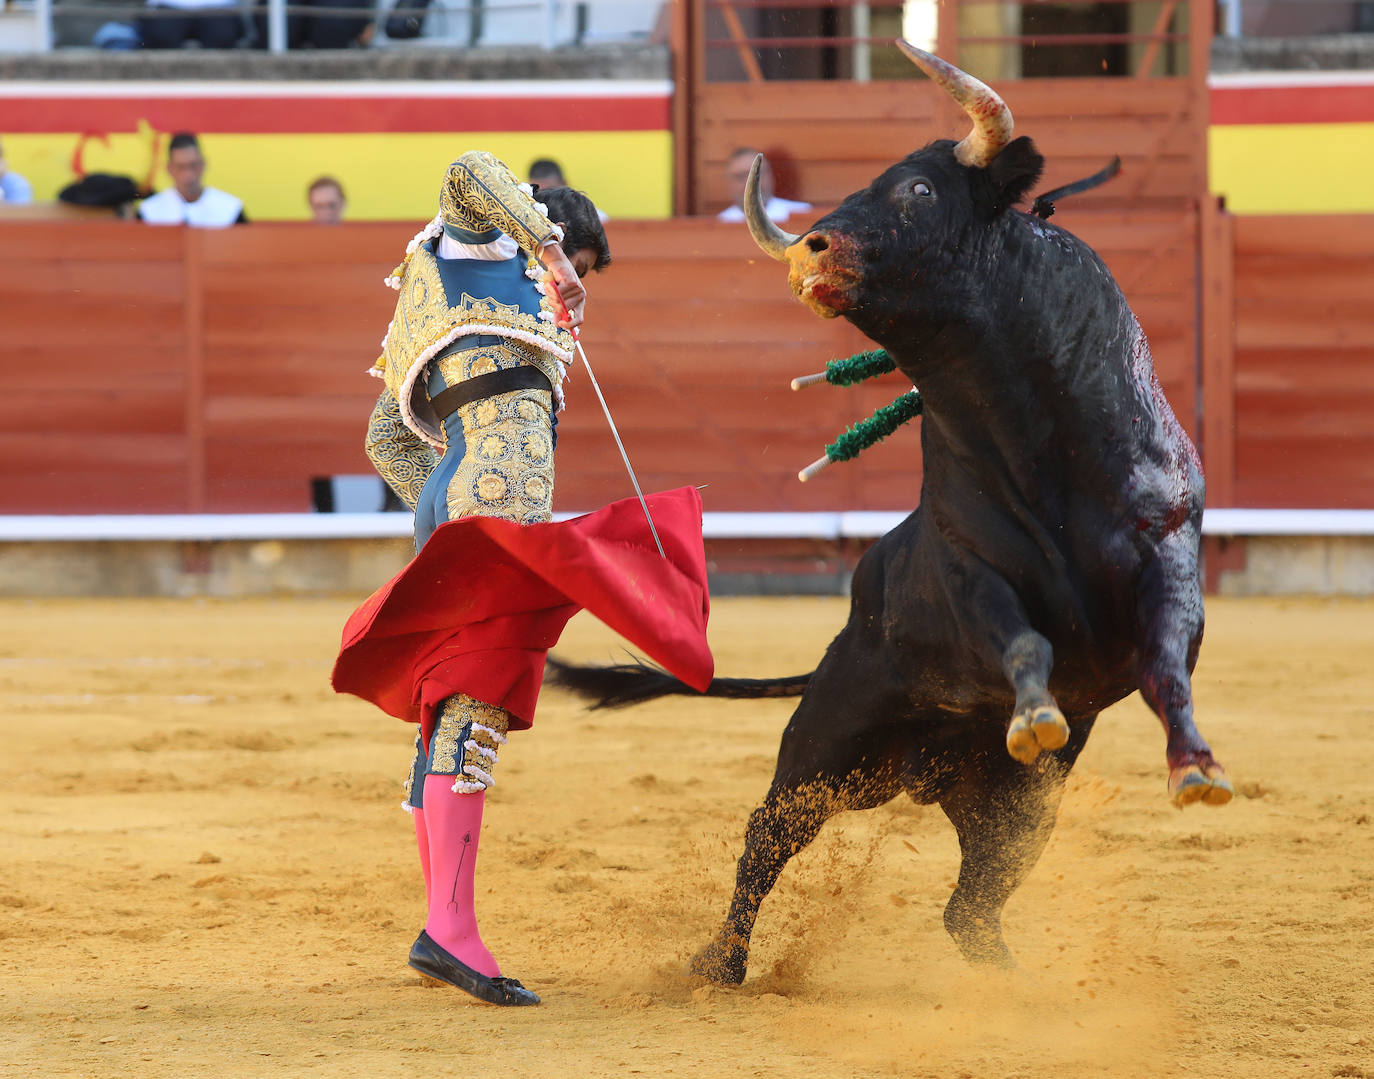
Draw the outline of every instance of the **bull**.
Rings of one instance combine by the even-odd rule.
[[[1165,727],[1169,794],[1176,805],[1226,803],[1231,783],[1194,725],[1191,682],[1205,623],[1198,559],[1204,490],[1199,458],[1161,391],[1145,336],[1111,273],[1088,245],[1063,229],[1014,208],[1039,181],[1044,161],[1029,137],[1013,137],[1012,114],[996,93],[959,69],[901,41],[903,51],[966,110],[974,127],[962,141],[938,140],[908,155],[798,236],[769,221],[758,195],[758,160],[745,193],[749,228],[761,250],[787,265],[793,293],[821,318],[843,317],[888,352],[925,398],[920,447],[924,469],[918,509],[865,553],[854,572],[850,617],[812,674],[780,679],[718,679],[708,692],[719,697],[802,696],[783,735],[771,788],[749,819],[731,907],[719,935],[692,962],[693,971],[721,984],[743,981],[756,913],[789,859],[838,811],[878,807],[903,792],[920,804],[938,803],[956,829],[962,856],[958,880],[943,914],[945,926],[968,961],[1013,964],[1000,927],[1003,906],[1037,861],[1051,833],[1067,777],[1102,709],[1138,690]],[[575,668],[558,665],[553,679],[603,703],[620,703],[689,689],[645,667]]]

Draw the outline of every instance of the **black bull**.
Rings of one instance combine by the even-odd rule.
[[[1052,830],[1065,780],[1101,710],[1138,689],[1166,727],[1170,793],[1176,803],[1225,803],[1231,787],[1193,723],[1190,679],[1204,628],[1198,564],[1203,487],[1197,454],[1160,391],[1144,336],[1117,284],[1091,248],[1063,230],[1010,208],[1036,184],[1044,162],[1028,138],[1011,139],[1011,116],[995,93],[957,69],[908,47],[908,55],[961,102],[975,123],[963,142],[938,141],[898,162],[799,237],[784,234],[764,216],[753,177],[746,198],[751,230],[764,251],[789,263],[793,292],[822,317],[843,316],[889,352],[925,398],[921,435],[924,472],[919,508],[867,552],[854,573],[850,618],[811,676],[770,680],[718,679],[710,693],[723,696],[803,695],[782,737],[773,786],[750,818],[732,903],[721,933],[692,963],[695,971],[721,983],[742,981],[756,912],[787,862],[836,811],[876,807],[904,792],[920,803],[938,802],[958,832],[963,864],[944,916],[948,930],[969,960],[1010,963],[1000,926],[1001,909],[1037,860]],[[556,668],[554,679],[606,703],[623,703],[687,688],[645,668]]]

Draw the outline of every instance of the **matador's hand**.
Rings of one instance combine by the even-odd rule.
[[[560,317],[557,324],[570,330],[583,324],[586,295],[585,288],[572,265],[558,244],[554,242],[543,245],[539,253],[540,261],[547,271],[543,279],[548,287],[555,288],[568,312],[568,319]]]

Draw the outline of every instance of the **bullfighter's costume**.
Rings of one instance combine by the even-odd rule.
[[[500,971],[478,933],[473,907],[474,871],[485,794],[507,733],[531,726],[546,654],[571,616],[584,606],[689,683],[705,689],[713,666],[704,635],[708,606],[697,491],[690,488],[648,496],[665,554],[659,555],[638,502],[628,500],[562,523],[552,523],[554,424],[575,342],[545,293],[537,252],[563,235],[531,190],[490,154],[469,152],[450,165],[441,189],[439,214],[409,245],[405,259],[386,281],[400,293],[374,374],[386,383],[368,424],[366,449],[379,474],[416,514],[416,558],[349,618],[332,681],[336,689],[357,694],[420,727],[405,804],[414,818],[429,907],[426,926],[411,951],[411,966],[496,1004],[532,1004],[539,998]]]

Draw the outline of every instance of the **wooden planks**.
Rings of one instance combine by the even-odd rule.
[[[0,448],[12,465],[0,478],[0,512],[299,511],[307,508],[311,477],[371,471],[362,449],[365,422],[380,387],[363,373],[375,358],[395,300],[381,280],[396,263],[415,225],[268,225],[194,233],[117,224],[82,227],[79,251],[67,225],[18,225],[0,255],[4,333],[0,338]],[[871,347],[847,322],[817,319],[790,295],[784,268],[759,254],[743,227],[700,218],[649,222],[612,221],[607,228],[616,262],[589,282],[591,321],[584,340],[642,482],[648,489],[705,483],[707,507],[715,510],[910,509],[920,489],[919,423],[910,425],[854,462],[836,466],[804,486],[794,476],[846,428],[908,389],[897,375],[850,389],[789,390],[790,378],[822,369],[825,361]],[[1131,297],[1152,344],[1162,380],[1184,424],[1194,423],[1192,218],[1176,210],[1093,212],[1067,209],[1054,219],[1095,245]],[[584,372],[575,370],[559,425],[557,508],[582,511],[631,491]]]
[[[1348,215],[1235,217],[1234,270],[1235,339],[1234,392],[1237,505],[1360,508],[1374,507],[1374,313],[1368,300],[1374,293],[1374,217]]]
[[[943,93],[924,80],[867,82],[797,81],[754,84],[706,84],[698,88],[694,108],[696,143],[693,180],[696,212],[713,214],[736,199],[723,170],[730,152],[741,146],[760,148],[780,165],[779,194],[817,204],[833,204],[870,182],[889,165],[936,138],[962,138],[969,125]],[[1091,208],[1187,205],[1204,194],[1206,104],[1194,82],[1187,78],[1026,79],[995,85],[1015,114],[1017,133],[1031,136],[1047,159],[1042,192],[1098,172],[1116,154],[1123,159],[1123,174],[1104,187],[1076,197],[1076,204]]]
[[[177,232],[157,232],[114,220],[68,222],[4,221],[0,260],[0,450],[6,465],[0,478],[0,513],[166,512],[185,508],[188,446],[184,426],[186,336],[183,320],[183,239]]]
[[[382,281],[402,256],[413,226],[368,223],[328,229],[306,224],[276,224],[204,234],[204,380],[203,425],[207,507],[212,513],[257,509],[308,510],[310,480],[314,476],[372,471],[363,451],[363,430],[380,384],[363,374],[377,357],[396,296]]]

